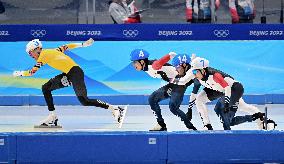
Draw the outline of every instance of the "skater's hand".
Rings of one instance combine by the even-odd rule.
[[[191,61],[196,58],[196,54],[192,54],[190,58],[191,58]]]
[[[174,52],[169,52],[170,58],[171,59],[173,59],[177,54]]]
[[[82,42],[82,47],[86,47],[91,46],[94,42],[95,41],[91,38],[89,39],[83,43]]]
[[[14,77],[22,76],[23,75],[23,71],[14,71],[13,74]]]

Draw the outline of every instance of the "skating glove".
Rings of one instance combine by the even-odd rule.
[[[14,71],[13,74],[14,77],[23,76],[23,71]]]
[[[86,47],[91,46],[94,42],[95,41],[91,38],[86,41],[82,43],[82,47]]]
[[[171,59],[173,59],[177,54],[174,52],[169,52],[170,58]]]
[[[197,57],[196,54],[192,54],[190,58],[191,58],[191,61]]]

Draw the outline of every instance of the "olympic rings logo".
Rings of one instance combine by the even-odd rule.
[[[31,30],[30,33],[33,37],[37,38],[38,37],[44,37],[46,34],[47,33],[46,30]]]
[[[223,38],[227,37],[230,33],[229,30],[214,30],[214,32],[213,32],[215,36],[219,37],[223,37]]]
[[[139,31],[137,30],[123,30],[123,35],[127,37],[132,37],[133,38],[139,35]]]

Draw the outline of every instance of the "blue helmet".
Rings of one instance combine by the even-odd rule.
[[[172,60],[172,64],[175,68],[176,67],[182,64],[187,63],[185,64],[190,64],[191,60],[190,56],[186,54],[179,54],[175,56]]]
[[[146,59],[149,57],[149,53],[146,51],[142,49],[136,49],[132,51],[130,55],[130,59],[131,61],[135,61],[139,60]]]

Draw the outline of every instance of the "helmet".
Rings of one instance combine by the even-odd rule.
[[[28,53],[33,50],[37,48],[42,48],[42,44],[40,40],[39,42],[39,39],[33,39],[33,40],[29,42],[26,46],[26,52]]]
[[[182,64],[187,63],[185,64],[190,64],[191,59],[189,58],[191,57],[186,54],[179,54],[175,56],[172,60],[172,64],[175,68],[176,67]]]
[[[194,70],[197,69],[201,69],[209,67],[209,61],[208,60],[204,58],[196,57],[196,58],[192,60],[191,64],[191,68]]]
[[[135,61],[139,60],[146,59],[149,57],[149,53],[146,51],[142,49],[136,49],[132,51],[130,55],[130,59],[131,61]]]

